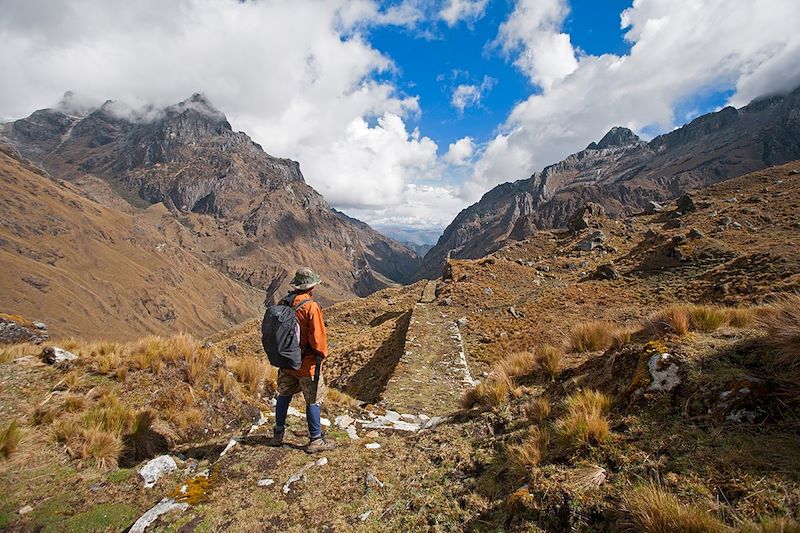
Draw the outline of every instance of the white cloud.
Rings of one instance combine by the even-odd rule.
[[[459,21],[463,20],[468,23],[473,22],[483,17],[488,0],[448,0],[439,13],[439,17],[450,27],[455,26]]]
[[[625,55],[577,55],[560,27],[568,11],[565,0],[530,1],[520,0],[510,18],[502,26],[497,40],[508,52],[516,52],[515,64],[540,88],[513,109],[497,136],[488,143],[474,169],[473,176],[463,188],[460,195],[471,202],[496,183],[523,178],[600,138],[611,126],[620,125],[639,131],[648,126],[667,132],[682,122],[685,116],[675,116],[678,107],[700,95],[726,89],[736,89],[730,103],[741,106],[762,93],[784,90],[800,84],[800,35],[795,26],[800,17],[800,4],[794,0],[740,0],[733,4],[725,0],[638,0],[620,16],[632,49]]]
[[[444,227],[450,223],[458,212],[464,207],[464,200],[459,197],[457,188],[449,185],[433,184],[407,184],[403,193],[403,201],[395,206],[366,211],[359,209],[348,209],[347,213],[352,216],[364,219],[369,218],[374,225],[407,226],[422,228],[433,228]]]
[[[413,25],[419,16],[418,2],[406,1],[384,10],[371,0],[277,0],[266,2],[240,2],[228,0],[140,0],[77,0],[51,3],[44,0],[3,0],[3,15],[0,19],[0,70],[5,76],[0,88],[0,117],[16,118],[56,102],[66,89],[101,102],[107,98],[123,101],[134,107],[147,103],[161,106],[177,102],[200,90],[227,115],[234,128],[247,132],[271,154],[299,160],[307,181],[325,195],[333,205],[377,210],[404,203],[409,184],[439,171],[434,141],[407,127],[406,122],[420,113],[417,97],[400,94],[392,83],[375,81],[375,75],[395,69],[392,61],[364,40],[362,29],[377,24]]]
[[[451,105],[457,109],[461,114],[467,108],[478,105],[483,97],[494,85],[496,80],[485,75],[480,85],[470,84],[461,84],[456,87],[451,96]]]
[[[460,166],[467,164],[473,155],[475,147],[474,140],[468,136],[458,140],[455,142],[450,144],[446,153],[443,157],[444,161],[452,165]]]

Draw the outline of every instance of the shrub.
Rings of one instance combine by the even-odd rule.
[[[531,374],[537,368],[537,358],[532,352],[518,352],[507,356],[495,364],[494,368],[494,372],[503,373],[512,378]]]
[[[21,438],[21,430],[20,430],[16,420],[12,420],[6,428],[0,431],[0,458],[4,459],[10,457],[18,448]]]
[[[603,350],[608,349],[611,345],[613,335],[617,328],[612,324],[606,321],[594,321],[577,325],[570,332],[569,340],[570,350],[573,352],[583,352]]]
[[[693,329],[702,332],[712,332],[727,323],[727,316],[724,310],[718,307],[710,306],[691,306],[690,311],[691,321]]]
[[[523,412],[530,421],[537,423],[541,423],[549,417],[551,410],[551,403],[547,398],[541,397],[530,399],[523,407]]]
[[[539,465],[547,456],[551,439],[549,431],[536,427],[531,427],[524,439],[521,443],[507,446],[506,453],[510,467],[514,471],[524,475],[530,472],[532,468]]]
[[[783,297],[765,308],[763,313],[759,314],[756,321],[759,326],[764,329],[767,335],[761,341],[764,346],[768,348],[773,355],[775,363],[780,366],[796,369],[800,366],[800,293]]]
[[[562,350],[551,345],[543,345],[536,350],[536,359],[537,367],[549,375],[551,379],[555,379],[560,374],[561,370],[563,355]]]
[[[555,427],[560,437],[569,444],[598,444],[608,439],[610,434],[608,421],[604,413],[610,408],[611,399],[603,393],[595,391],[581,391],[568,397],[565,401],[566,413],[556,421]]]
[[[632,490],[624,495],[624,507],[631,523],[632,529],[654,533],[714,533],[731,530],[706,510],[692,505],[682,505],[675,496],[654,485],[645,485]]]

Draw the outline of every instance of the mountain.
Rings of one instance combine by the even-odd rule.
[[[260,309],[264,294],[243,283],[236,282],[176,244],[165,234],[170,228],[158,227],[162,205],[135,215],[122,212],[86,198],[70,183],[52,179],[8,150],[0,147],[0,262],[0,309],[16,314],[38,317],[48,324],[51,335],[58,338],[76,335],[94,339],[132,339],[145,332],[163,334],[182,330],[208,334],[251,317]]]
[[[600,204],[610,216],[617,217],[641,211],[652,201],[660,202],[675,198],[686,190],[703,187],[742,174],[800,158],[800,88],[786,95],[761,98],[740,109],[729,107],[700,117],[678,129],[645,143],[627,128],[613,127],[601,140],[524,180],[501,184],[485,194],[479,202],[461,211],[436,244],[425,256],[417,277],[435,277],[440,274],[446,257],[479,258],[497,249],[507,242],[526,238],[538,229],[564,227],[569,216],[582,204],[593,202]]]
[[[161,203],[165,208],[164,216],[177,243],[233,279],[267,291],[269,298],[288,289],[288,280],[299,265],[310,265],[319,271],[325,282],[318,291],[320,301],[329,302],[357,295],[364,295],[410,278],[420,265],[416,253],[370,229],[367,225],[336,213],[314,189],[305,183],[298,162],[270,156],[244,133],[233,131],[224,114],[212,106],[204,96],[197,94],[182,102],[162,109],[131,110],[111,100],[86,115],[72,113],[67,105],[36,111],[31,116],[0,126],[0,141],[9,144],[54,176],[71,181],[89,197],[130,214]]]

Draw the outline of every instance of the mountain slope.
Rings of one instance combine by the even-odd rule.
[[[795,159],[800,157],[800,88],[787,95],[760,99],[740,109],[730,107],[699,117],[681,128],[645,143],[626,128],[614,128],[601,140],[524,180],[500,185],[485,194],[479,202],[463,210],[447,228],[435,247],[427,253],[417,277],[434,277],[440,274],[445,256],[475,259],[495,250],[508,241],[525,239],[537,228],[563,227],[577,207],[589,201],[601,204],[609,215],[616,217],[641,211],[650,201],[663,201],[678,197],[685,190],[707,186],[731,177]]]
[[[318,269],[327,283],[320,291],[320,299],[330,301],[368,293],[396,282],[408,280],[419,265],[415,252],[332,210],[322,197],[304,181],[297,162],[268,155],[244,133],[233,131],[224,114],[212,107],[204,97],[198,94],[166,109],[132,112],[111,101],[85,116],[73,116],[60,109],[41,110],[1,128],[0,137],[43,166],[54,176],[74,181],[90,196],[118,207],[121,199],[138,209],[162,202],[182,225],[180,231],[184,245],[209,260],[227,275],[273,294],[286,290],[288,278],[297,267],[305,263]]]
[[[183,330],[205,335],[258,314],[263,296],[260,292],[231,279],[171,242],[150,221],[155,213],[151,211],[135,216],[112,209],[85,198],[70,184],[50,179],[6,150],[0,150],[0,262],[0,308],[7,312],[35,317],[48,323],[52,336],[80,335],[90,338],[130,339],[147,332],[162,334]]]

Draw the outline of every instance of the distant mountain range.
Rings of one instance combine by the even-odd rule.
[[[645,143],[627,128],[614,127],[599,141],[526,179],[500,185],[485,194],[479,202],[464,209],[446,229],[437,243],[425,256],[416,278],[439,276],[447,255],[456,258],[479,258],[501,247],[509,241],[525,239],[538,229],[563,227],[572,213],[582,204],[592,201],[601,204],[610,216],[619,216],[640,211],[651,201],[664,201],[675,198],[685,191],[706,186],[739,175],[800,158],[800,88],[786,95],[760,98],[740,109],[730,107],[699,117],[683,127]]]
[[[233,131],[224,114],[198,93],[190,98],[172,106],[135,112],[110,101],[86,114],[75,114],[67,105],[36,111],[26,118],[0,125],[0,141],[55,179],[67,180],[72,186],[71,190],[103,205],[109,218],[118,214],[136,215],[148,209],[154,230],[170,245],[174,244],[232,280],[267,292],[268,299],[284,292],[295,269],[303,264],[317,268],[324,280],[317,297],[326,303],[408,281],[421,264],[415,252],[375,231],[367,225],[333,210],[318,192],[305,182],[297,162],[270,156],[244,133]],[[152,290],[156,292],[170,284],[168,274],[151,273]],[[4,294],[1,309],[12,312],[15,304]],[[195,294],[200,305],[208,304],[204,294]],[[22,276],[26,273],[5,271],[4,276]],[[0,241],[0,249],[8,251],[8,241]],[[250,315],[259,311],[250,301]],[[17,216],[40,216],[22,211]],[[38,277],[48,277],[47,271],[39,271]]]

